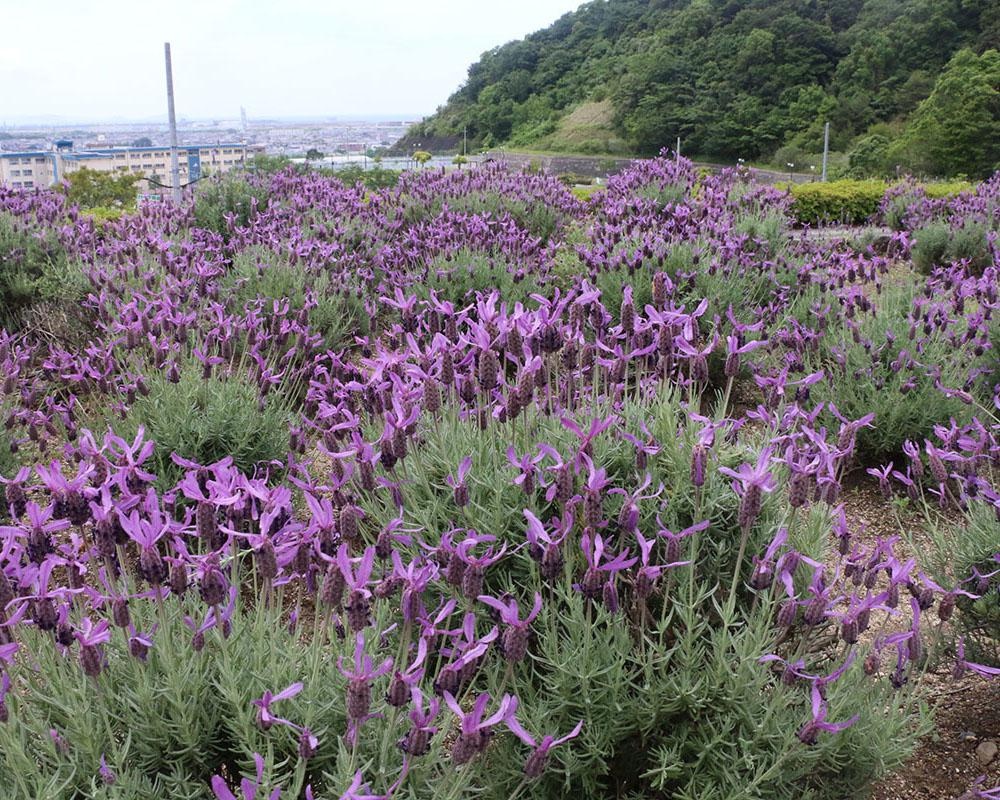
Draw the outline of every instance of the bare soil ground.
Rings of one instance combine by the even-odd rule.
[[[1000,787],[1000,755],[996,755],[986,764],[984,758],[992,748],[989,742],[1000,744],[1000,683],[970,673],[957,681],[951,677],[945,663],[937,673],[927,675],[924,679],[930,687],[929,698],[935,717],[935,729],[921,743],[909,761],[875,787],[870,800],[954,800],[967,791],[980,776],[985,776],[984,788]],[[877,482],[859,474],[842,495],[848,520],[854,528],[863,525],[865,529],[863,536],[869,538],[893,536],[900,533],[900,526],[878,490]],[[931,547],[921,516],[914,513],[901,518],[903,528],[910,534],[915,551]]]

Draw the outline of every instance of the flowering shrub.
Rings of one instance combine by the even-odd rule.
[[[917,564],[895,539],[864,538],[849,525],[839,494],[851,468],[899,447],[907,460],[875,469],[890,498],[900,487],[962,513],[972,501],[1000,505],[989,477],[1000,452],[990,423],[974,421],[971,388],[981,390],[993,266],[977,277],[956,265],[921,283],[890,281],[888,260],[787,236],[785,198],[734,173],[696,178],[688,162],[656,158],[618,176],[589,205],[576,201],[557,180],[493,167],[403,176],[395,187],[368,195],[335,179],[289,171],[255,176],[233,196],[267,196],[243,217],[150,203],[104,228],[62,225],[59,201],[0,193],[4,213],[42,220],[85,273],[93,331],[85,346],[0,330],[0,369],[8,435],[27,468],[3,468],[7,520],[0,527],[0,782],[22,797],[466,797],[584,796],[838,798],[855,795],[904,759],[928,727],[921,676],[942,657],[961,670],[991,674],[951,632],[960,632],[979,588],[974,576]],[[918,392],[919,420],[897,412],[900,399]],[[928,436],[926,462],[910,441]],[[991,533],[971,559],[980,570]],[[880,380],[878,398],[858,387]]]
[[[19,321],[26,308],[37,302],[59,296],[59,288],[56,283],[57,278],[67,270],[67,259],[65,251],[54,233],[41,227],[32,219],[26,219],[6,212],[0,214],[0,324],[13,325]]]
[[[827,377],[811,389],[814,399],[827,401],[850,420],[871,412],[877,422],[858,431],[858,454],[864,464],[878,464],[901,453],[905,440],[921,440],[931,434],[935,425],[953,419],[966,423],[972,417],[968,354],[954,346],[957,337],[964,336],[964,320],[950,313],[946,306],[917,293],[915,286],[905,283],[887,285],[873,301],[864,295],[848,296],[839,341],[832,337],[818,356],[810,356],[810,368],[824,370]],[[919,319],[929,320],[921,327],[916,323]]]
[[[169,486],[180,477],[182,470],[177,458],[198,463],[214,463],[228,457],[240,469],[252,474],[256,467],[265,470],[283,461],[288,449],[290,415],[287,406],[277,394],[260,396],[257,387],[239,375],[205,377],[204,368],[193,359],[175,370],[169,366],[167,374],[152,374],[144,383],[144,388],[121,420],[109,419],[110,426],[129,442],[146,434],[160,446],[135,453],[136,459],[149,460],[145,468],[164,486]]]
[[[215,176],[198,186],[197,193],[198,200],[193,209],[193,220],[195,225],[228,239],[237,228],[246,227],[254,216],[266,209],[268,202],[268,191],[261,181],[248,180],[241,176]]]

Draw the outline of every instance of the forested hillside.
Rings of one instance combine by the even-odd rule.
[[[488,52],[469,68],[468,78],[439,111],[411,133],[413,142],[460,135],[465,127],[476,146],[513,145],[596,153],[625,152],[652,154],[681,136],[685,152],[709,158],[750,160],[817,152],[821,148],[823,120],[831,121],[834,149],[852,153],[854,171],[881,172],[897,164],[928,173],[987,173],[1000,159],[1000,10],[994,0],[592,0],[541,31]],[[973,152],[955,156],[971,144]]]

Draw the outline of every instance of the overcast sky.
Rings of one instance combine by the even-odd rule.
[[[238,117],[241,104],[251,117],[430,113],[460,85],[468,67],[483,51],[541,28],[579,5],[579,0],[424,0],[415,3],[402,0],[178,0],[169,3],[140,0],[95,0],[88,4],[67,0],[0,0],[0,122],[49,115],[82,121],[101,118],[145,118],[165,113],[164,41],[171,41],[178,117]]]

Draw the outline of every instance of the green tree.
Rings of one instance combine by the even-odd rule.
[[[430,152],[422,150],[418,150],[413,153],[413,159],[420,165],[421,169],[425,164],[431,160],[432,156]]]
[[[84,167],[67,175],[65,189],[68,201],[82,209],[90,209],[101,207],[135,210],[137,197],[136,185],[141,176],[130,174],[115,174],[107,172],[100,172]]]
[[[1000,166],[1000,52],[992,49],[978,56],[970,49],[963,49],[954,56],[938,79],[930,96],[920,104],[914,113],[902,137],[890,150],[890,157],[915,170],[937,175],[951,176],[961,174],[978,178],[986,177]]]
[[[881,177],[890,171],[889,154],[890,141],[886,136],[879,134],[871,134],[856,141],[848,154],[849,174],[854,178]]]
[[[551,147],[564,134],[563,120],[583,103],[610,100],[613,114],[609,131],[601,138],[622,140],[628,149],[650,155],[682,138],[684,152],[712,158],[768,158],[784,145],[815,154],[822,146],[823,122],[830,121],[833,149],[841,150],[875,124],[904,120],[927,98],[950,57],[966,46],[979,53],[1000,47],[996,0],[590,0],[543,30],[487,52],[469,69],[467,82],[432,116],[414,128],[397,149],[405,153],[429,140],[458,139],[466,127],[473,148],[502,145]]]
[[[324,153],[316,148],[311,148],[306,151],[305,158],[308,161],[320,160],[324,158]]]

